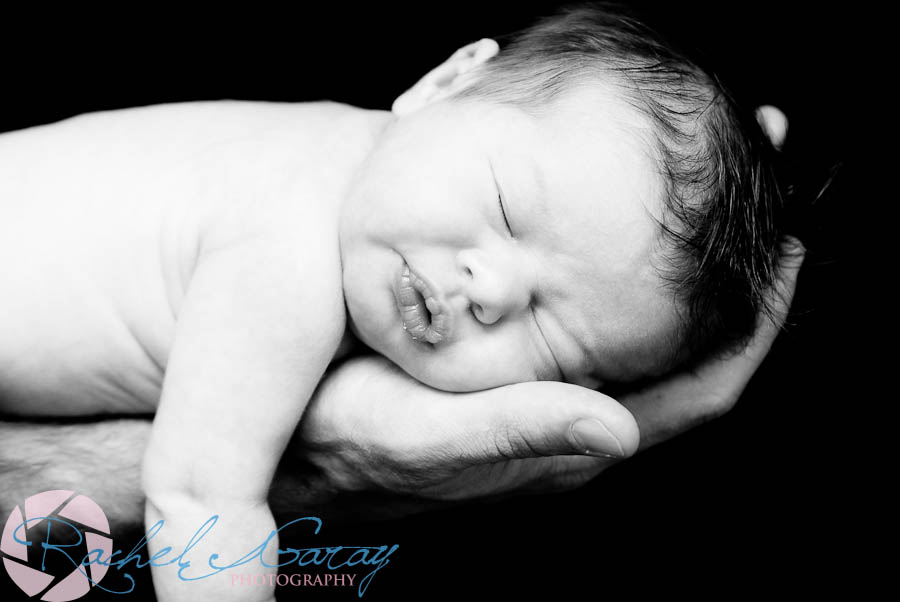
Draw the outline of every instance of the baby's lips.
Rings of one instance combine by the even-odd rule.
[[[401,316],[402,327],[413,340],[417,341],[421,340],[434,344],[440,343],[448,336],[450,328],[450,316],[443,306],[431,293],[431,289],[425,281],[412,272],[408,265],[404,262],[395,287],[398,306]],[[430,323],[425,309],[431,313]]]
[[[415,306],[420,303],[418,293],[413,285],[411,280],[409,267],[404,265],[400,275],[397,288],[398,303],[401,308]]]
[[[424,339],[427,329],[427,323],[422,305],[421,298],[412,283],[408,266],[404,265],[398,280],[396,288],[398,308],[400,312],[402,327],[413,340]]]

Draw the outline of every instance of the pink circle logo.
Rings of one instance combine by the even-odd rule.
[[[109,567],[99,562],[101,558],[109,562],[113,544],[108,521],[102,509],[90,498],[67,490],[53,490],[32,495],[25,500],[23,508],[16,506],[9,515],[0,538],[0,550],[3,554],[3,564],[12,581],[30,598],[42,593],[40,600],[51,602],[66,602],[84,596],[102,579]]]

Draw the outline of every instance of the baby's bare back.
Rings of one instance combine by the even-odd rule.
[[[337,129],[353,121],[358,110],[330,103],[292,104],[223,101],[164,105],[92,114],[0,136],[0,411],[25,415],[69,415],[111,412],[152,412],[157,405],[181,304],[195,268],[201,238],[215,224],[233,229],[259,227],[255,215],[277,215],[286,199],[309,206],[303,218],[318,223],[320,232],[334,226],[342,178],[341,163],[334,153],[323,152]],[[321,258],[323,271],[339,270],[336,228],[333,236],[310,242],[312,257]],[[330,161],[327,171],[315,162]]]

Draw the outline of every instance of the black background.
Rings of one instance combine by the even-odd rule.
[[[867,453],[858,383],[867,374],[870,349],[856,338],[860,266],[849,259],[851,250],[863,240],[858,220],[871,204],[856,190],[862,173],[852,154],[858,74],[854,51],[860,35],[854,23],[862,15],[787,8],[776,2],[689,3],[644,3],[657,26],[701,52],[746,104],[774,103],[786,112],[791,123],[785,155],[798,171],[798,234],[809,249],[797,292],[792,326],[780,339],[734,411],[724,417],[617,466],[578,492],[448,510],[392,522],[339,526],[326,521],[322,536],[302,545],[401,545],[392,562],[377,575],[365,598],[390,600],[477,597],[592,597],[706,592],[725,597],[752,591],[765,595],[834,591],[842,584],[862,585],[868,580],[856,537],[864,493],[859,458]],[[9,18],[3,23],[0,131],[46,123],[88,111],[176,101],[222,98],[287,101],[330,99],[373,108],[389,108],[393,98],[464,43],[516,29],[559,3],[548,2],[496,4],[457,2],[452,4],[328,5],[275,12],[248,8],[197,15],[169,12]],[[356,590],[285,589],[281,598],[354,599]],[[829,191],[815,203],[810,202],[832,173],[836,175]],[[121,599],[92,593],[87,599]]]

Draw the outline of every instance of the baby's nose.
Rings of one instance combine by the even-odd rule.
[[[523,277],[523,270],[517,264],[514,257],[495,254],[489,254],[477,249],[462,250],[458,255],[458,265],[466,281],[465,291],[476,319],[483,324],[494,324],[504,317],[528,307],[531,299],[531,288],[527,278]]]

